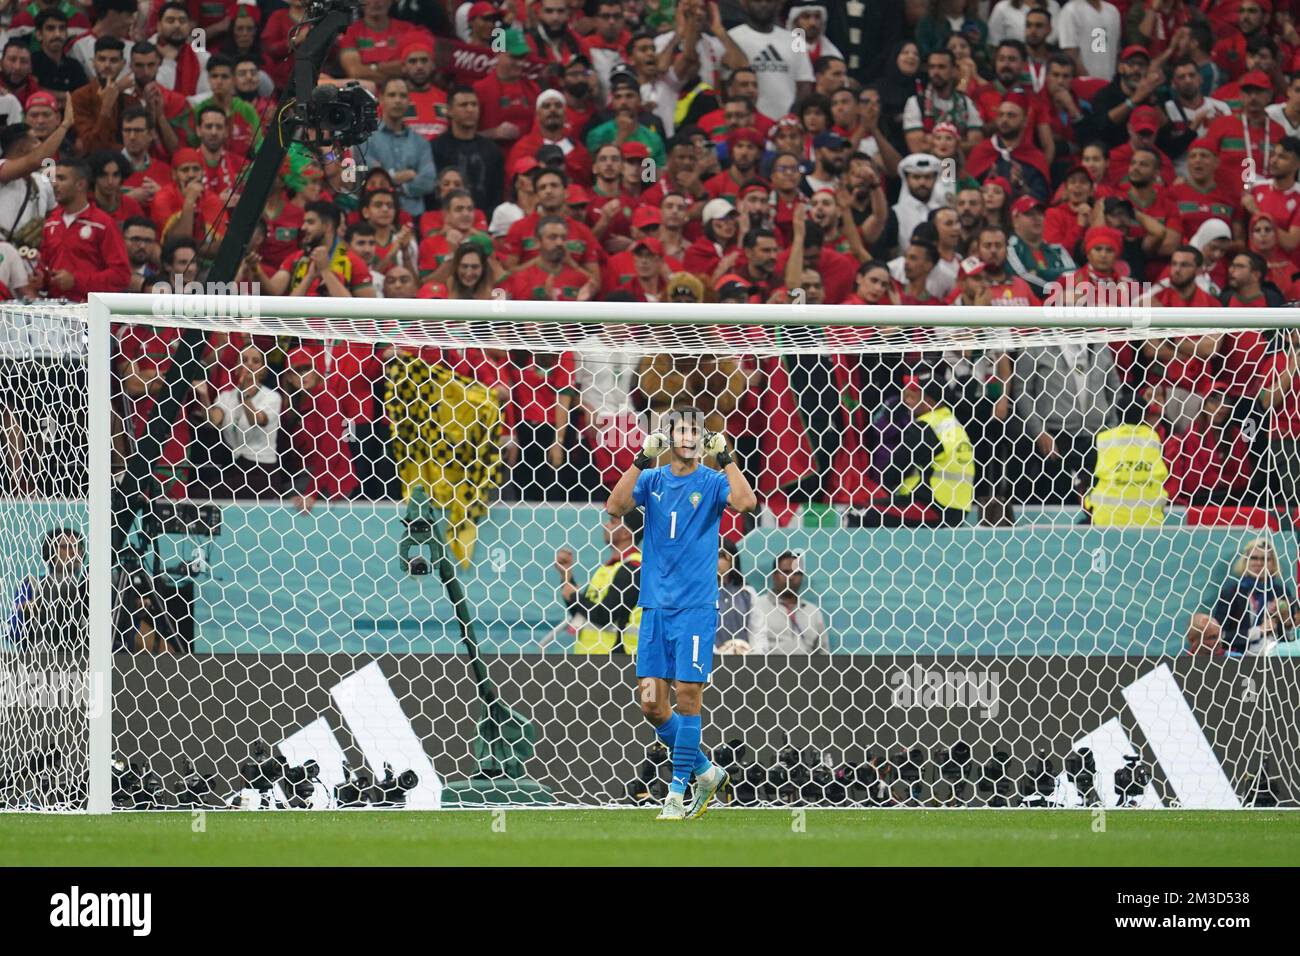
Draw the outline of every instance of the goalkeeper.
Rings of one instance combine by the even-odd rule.
[[[701,750],[701,693],[711,671],[718,616],[718,557],[720,517],[727,506],[744,513],[756,508],[756,495],[728,452],[724,435],[703,431],[704,415],[692,406],[676,406],[664,421],[668,431],[649,434],[632,466],[622,475],[605,506],[610,515],[622,516],[639,506],[645,512],[640,600],[642,612],[636,669],[642,710],[672,754],[672,781],[659,820],[680,820],[701,815],[728,777],[723,769],[712,764]],[[691,807],[684,806],[685,789],[693,772],[696,778]],[[665,450],[672,451],[668,465],[650,467]],[[701,466],[705,456],[714,456],[720,471]],[[669,707],[668,688],[672,680],[677,713]]]

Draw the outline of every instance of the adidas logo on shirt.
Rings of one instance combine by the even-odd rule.
[[[789,65],[784,62],[778,49],[773,44],[768,44],[757,56],[751,59],[750,65],[757,73],[770,72],[789,72]]]

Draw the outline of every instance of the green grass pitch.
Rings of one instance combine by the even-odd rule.
[[[0,814],[0,865],[70,866],[309,865],[681,865],[684,858],[708,858],[711,865],[1109,865],[1258,866],[1291,865],[1300,857],[1300,812],[1107,811],[1101,833],[1090,811],[892,810],[888,811],[808,810],[800,816],[788,810],[718,809],[695,821],[664,823],[653,821],[654,810],[521,810],[418,812],[209,812],[200,820],[182,812],[126,813],[103,816]]]

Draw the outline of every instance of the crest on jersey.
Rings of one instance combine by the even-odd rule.
[[[689,499],[691,504],[693,508],[698,506],[698,505],[702,499],[702,495],[698,492],[695,492],[690,495]]]

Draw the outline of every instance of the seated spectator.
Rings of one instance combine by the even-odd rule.
[[[415,238],[415,232],[410,222],[397,227],[397,197],[393,191],[380,188],[363,193],[361,212],[361,221],[369,224],[375,231],[377,267],[380,272],[386,274],[388,269],[399,264],[416,270],[418,261],[418,248]]]
[[[1276,553],[1268,539],[1261,537],[1248,542],[1241,555],[1233,565],[1210,614],[1199,612],[1192,615],[1188,633],[1189,650],[1193,653],[1208,653],[1207,646],[1221,645],[1229,656],[1248,656],[1268,654],[1281,642],[1295,640],[1294,594],[1282,579]]]
[[[634,264],[634,276],[618,288],[630,295],[632,301],[643,302],[655,302],[664,301],[667,297],[667,281],[670,273],[664,259],[663,247],[657,238],[649,237],[636,241],[631,250]]]
[[[1075,165],[1066,175],[1060,201],[1050,207],[1044,215],[1043,226],[1043,240],[1061,247],[1073,258],[1085,232],[1093,223],[1094,184],[1085,166]]]
[[[130,284],[127,290],[132,292],[149,291],[161,267],[160,260],[161,247],[158,241],[157,228],[148,218],[141,216],[127,219],[123,224],[122,231],[131,272]]]
[[[1136,152],[1143,150],[1150,152],[1154,161],[1154,169],[1150,180],[1164,187],[1171,186],[1177,177],[1173,164],[1167,155],[1156,146],[1156,136],[1161,126],[1160,114],[1155,107],[1141,106],[1133,111],[1128,121],[1129,140],[1109,151],[1105,176],[1102,185],[1113,188],[1119,188],[1127,177],[1131,180],[1131,162]]]
[[[567,202],[568,177],[563,171],[539,166],[532,176],[539,203],[535,211],[512,225],[505,240],[502,258],[507,267],[512,269],[527,264],[539,251],[539,225],[543,218],[559,218],[564,224],[569,245],[565,255],[572,253],[571,260],[595,283],[599,284],[601,250],[594,236],[584,223],[568,215]]]
[[[205,184],[203,155],[198,149],[184,148],[176,152],[172,158],[172,181],[155,195],[152,205],[152,218],[159,228],[164,242],[171,238],[189,237],[203,244],[206,252],[212,253],[217,240],[224,235],[229,209],[220,195],[208,189]]]
[[[427,278],[445,262],[462,243],[472,240],[484,244],[489,253],[493,248],[493,242],[490,236],[475,227],[475,209],[472,196],[467,190],[457,189],[442,197],[444,214],[441,228],[427,235],[419,242],[417,261],[420,273]]]
[[[241,359],[231,387],[220,392],[207,410],[208,421],[219,434],[223,452],[220,482],[212,492],[213,497],[234,499],[276,497],[283,491],[285,483],[280,467],[278,444],[283,401],[281,393],[264,385],[268,371],[264,354],[255,346],[248,346],[241,353]]]
[[[46,571],[40,577],[24,576],[16,592],[7,630],[10,644],[21,652],[44,651],[81,651],[86,633],[89,605],[87,580],[85,572],[85,539],[79,531],[64,527],[45,532],[41,544],[41,556]]]
[[[492,297],[492,290],[500,284],[505,276],[505,269],[485,248],[481,241],[470,240],[460,244],[453,255],[435,270],[427,279],[420,293],[421,298],[431,285],[442,285],[446,290],[446,299],[487,299]]]
[[[1211,218],[1204,221],[1194,234],[1188,243],[1202,255],[1202,267],[1197,279],[1198,286],[1208,293],[1218,298],[1227,284],[1227,253],[1231,246],[1232,238],[1232,230],[1227,221],[1216,218]]]
[[[723,538],[720,542],[718,562],[719,588],[719,619],[714,648],[721,654],[746,654],[752,651],[755,632],[759,624],[755,617],[758,596],[752,587],[746,584],[739,549],[733,541]]]
[[[667,158],[664,140],[656,130],[642,122],[642,99],[639,85],[632,73],[616,72],[611,78],[610,109],[613,114],[612,118],[593,127],[587,135],[585,144],[589,153],[593,155],[604,145],[617,140],[622,143],[638,142],[646,149],[656,168],[661,169],[666,165]]]
[[[381,297],[385,282],[385,275],[377,270],[375,228],[368,223],[361,222],[347,229],[347,250],[350,255],[354,255],[369,270],[371,286],[375,291],[376,297]]]
[[[574,553],[566,547],[556,552],[555,565],[561,576],[560,595],[566,606],[570,628],[576,632],[574,654],[636,654],[642,610],[638,605],[640,571],[642,556],[638,543],[641,533],[642,511],[635,509],[620,517],[607,515],[602,527],[605,542],[610,548],[610,557],[592,576],[586,588],[580,591],[573,581]]]
[[[162,61],[157,74],[158,85],[185,97],[210,93],[205,67],[210,55],[204,46],[196,49],[191,46],[193,21],[186,6],[174,0],[159,7],[156,34],[149,38],[150,43],[155,44]]]
[[[285,392],[282,422],[292,453],[291,486],[295,494],[294,505],[304,513],[309,513],[317,502],[341,500],[352,496],[359,486],[349,447],[344,440],[345,420],[338,399],[326,386],[326,357],[324,351],[299,348],[289,353],[281,382]],[[413,291],[414,280],[408,269],[407,276]]]
[[[120,118],[122,110],[121,94],[135,83],[129,71],[125,71],[124,41],[111,35],[94,40],[93,68],[94,78],[71,93],[75,117],[74,123],[78,147],[86,152],[116,148],[119,144],[118,137]]]
[[[572,181],[586,186],[592,183],[592,157],[580,142],[576,142],[568,136],[566,109],[564,94],[557,90],[549,89],[535,96],[532,102],[536,112],[536,119],[531,131],[525,133],[515,142],[506,159],[507,166],[512,166],[520,159],[527,156],[534,156],[541,147],[551,145],[558,147],[564,154],[564,168]]]
[[[1264,259],[1268,269],[1267,278],[1282,294],[1286,301],[1295,301],[1300,294],[1296,283],[1297,267],[1294,259],[1286,254],[1279,242],[1279,232],[1273,216],[1267,213],[1256,213],[1250,218],[1247,228],[1248,249]]]
[[[1169,471],[1166,489],[1170,502],[1176,506],[1239,505],[1246,501],[1252,476],[1250,447],[1242,435],[1241,421],[1232,419],[1233,407],[1227,401],[1222,385],[1215,383],[1207,391],[1199,412],[1184,429],[1172,428],[1164,443],[1163,456]],[[1157,402],[1163,397],[1157,389]]]
[[[305,212],[301,233],[304,250],[295,253],[284,261],[266,285],[268,295],[357,297],[374,297],[376,293],[369,269],[357,255],[350,251],[339,235],[341,215],[336,205],[322,200],[310,203]]]
[[[61,100],[73,91],[87,83],[88,78],[79,61],[65,55],[65,47],[69,36],[67,17],[60,8],[46,8],[36,15],[34,37],[36,45],[32,58],[32,72],[42,88],[61,95]]]
[[[1228,283],[1220,298],[1221,303],[1227,308],[1280,307],[1286,303],[1286,296],[1269,278],[1268,264],[1263,257],[1253,251],[1245,251],[1234,256],[1228,269]]]
[[[598,290],[597,278],[584,270],[569,250],[569,236],[573,223],[558,215],[542,215],[536,222],[529,246],[536,250],[536,255],[510,272],[498,285],[511,300],[588,301]]]
[[[140,205],[123,192],[123,184],[127,163],[121,154],[112,150],[105,150],[90,155],[91,190],[90,197],[96,207],[110,216],[114,222],[120,224],[131,218],[143,217],[144,212]]]
[[[362,6],[363,16],[351,24],[338,43],[338,60],[344,76],[351,79],[379,82],[390,77],[400,76],[402,68],[400,50],[407,35],[415,29],[415,25],[389,16],[390,5],[381,0],[364,0]]]
[[[996,133],[972,149],[967,162],[967,173],[982,182],[989,176],[1001,176],[1007,180],[1017,194],[1026,193],[1044,202],[1050,197],[1050,174],[1046,157],[1033,143],[1027,119],[1030,96],[1023,88],[1015,88],[1003,101],[999,108],[995,124]]]
[[[786,551],[778,555],[773,565],[769,590],[757,596],[752,613],[750,652],[756,654],[825,654],[830,652],[828,628],[823,612],[814,604],[800,596],[805,584],[805,575],[801,565],[801,556],[798,552]]]
[[[146,215],[153,216],[152,204],[157,193],[173,182],[172,166],[153,155],[156,125],[152,115],[146,108],[137,106],[123,110],[119,130],[119,140],[123,145],[121,151],[127,162],[126,178],[123,183],[126,194],[140,204]]]
[[[40,89],[40,84],[32,73],[32,50],[29,36],[21,36],[11,33],[4,44],[3,55],[0,59],[0,85],[19,102],[20,109],[25,109],[28,98]],[[6,116],[7,121],[11,123],[21,121],[21,116],[15,117],[10,111]]]
[[[1043,203],[1031,196],[1023,196],[1012,203],[1013,234],[1008,242],[1007,263],[1014,274],[1026,282],[1037,298],[1045,298],[1047,287],[1058,280],[1065,273],[1074,271],[1077,267],[1068,250],[1060,245],[1044,241],[1043,237],[1045,220]]]

